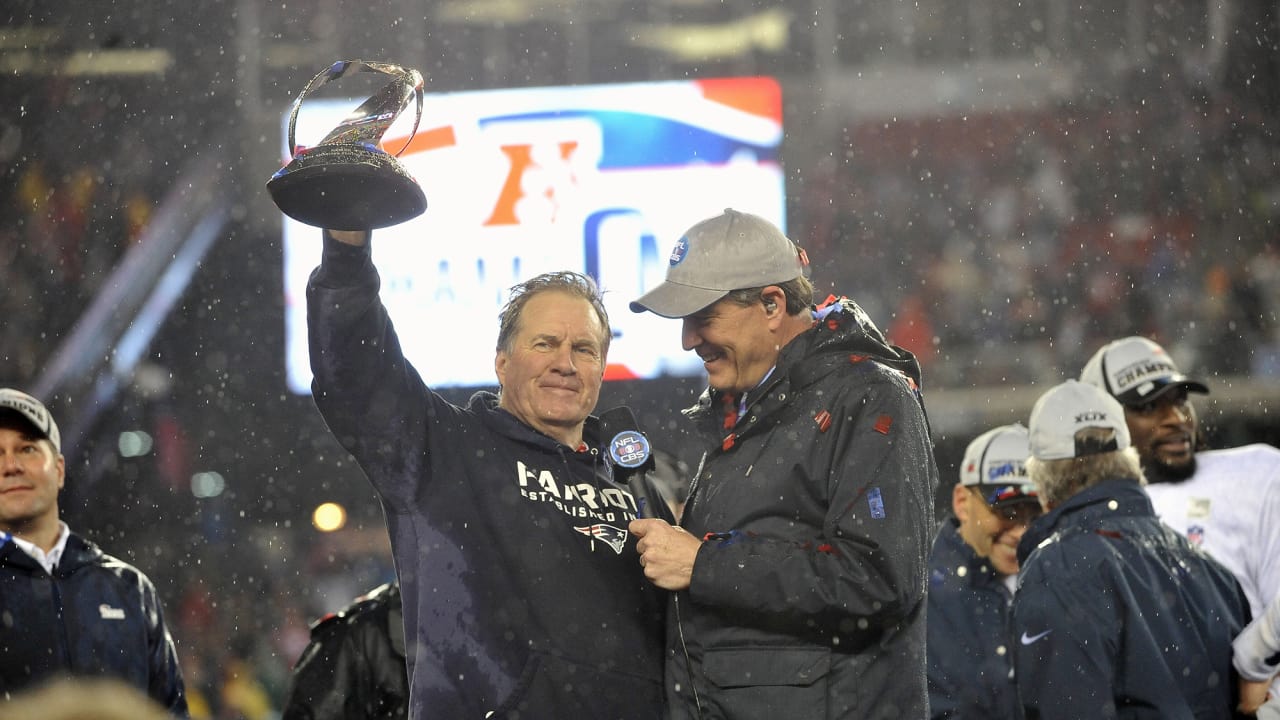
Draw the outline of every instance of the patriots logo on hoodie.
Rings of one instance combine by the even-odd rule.
[[[621,554],[625,545],[628,535],[626,530],[605,524],[594,524],[586,527],[574,527],[575,530],[587,536],[607,543],[617,554]]]

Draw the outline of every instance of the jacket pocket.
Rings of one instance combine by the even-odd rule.
[[[826,718],[828,676],[831,665],[831,654],[828,649],[811,647],[765,647],[722,647],[707,650],[703,660],[703,671],[711,687],[710,704],[720,707],[725,716],[744,720],[755,718]]]

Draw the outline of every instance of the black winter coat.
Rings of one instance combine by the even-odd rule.
[[[694,479],[681,524],[694,536],[708,538],[697,554],[690,588],[675,595],[668,635],[667,696],[673,718],[806,718],[927,718],[925,642],[925,594],[928,552],[934,532],[933,501],[938,475],[919,389],[920,369],[910,352],[888,345],[861,308],[844,299],[811,329],[787,344],[767,381],[749,395],[745,415],[733,421],[739,399],[710,389],[688,412],[711,444]]]
[[[408,717],[408,687],[405,644],[399,587],[393,583],[377,588],[337,613],[318,620],[311,628],[311,641],[296,663],[282,720],[403,720]]]
[[[145,693],[176,716],[186,717],[188,712],[185,690],[172,638],[167,630],[157,592],[148,577],[131,565],[103,552],[98,546],[72,532],[52,576],[12,541],[6,539],[0,546],[0,644],[0,698],[61,675],[116,677]]]

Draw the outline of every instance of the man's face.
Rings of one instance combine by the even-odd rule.
[[[1130,432],[1132,445],[1137,449],[1144,469],[1150,481],[1183,480],[1194,474],[1197,419],[1185,388],[1174,388],[1153,401],[1140,405],[1125,407],[1126,422]]]
[[[531,297],[524,306],[509,351],[500,349],[495,362],[495,369],[502,389],[500,405],[527,424],[563,442],[579,434],[581,425],[597,403],[606,361],[604,347],[606,329],[589,302],[560,291],[546,291]]]
[[[58,513],[57,496],[64,483],[65,462],[48,441],[35,439],[25,432],[0,426],[0,529],[14,534],[24,534],[32,529],[57,520]]]
[[[1018,572],[1017,546],[1030,522],[1042,512],[1039,505],[1032,502],[1017,503],[999,508],[992,508],[976,488],[956,485],[953,497],[953,508],[959,523],[959,534],[978,556],[988,559],[994,569],[1002,575],[1011,575]]]
[[[710,387],[729,392],[743,392],[754,388],[774,365],[781,350],[774,335],[770,332],[771,322],[762,303],[754,303],[744,306],[727,298],[683,319],[682,344],[684,349],[694,351],[703,360]]]

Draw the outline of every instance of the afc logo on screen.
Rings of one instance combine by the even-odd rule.
[[[565,205],[574,205],[585,181],[597,171],[603,148],[600,127],[587,118],[540,119],[496,118],[481,123],[487,140],[501,154],[506,173],[488,216],[482,224],[486,226],[517,225],[528,223],[555,223]]]

